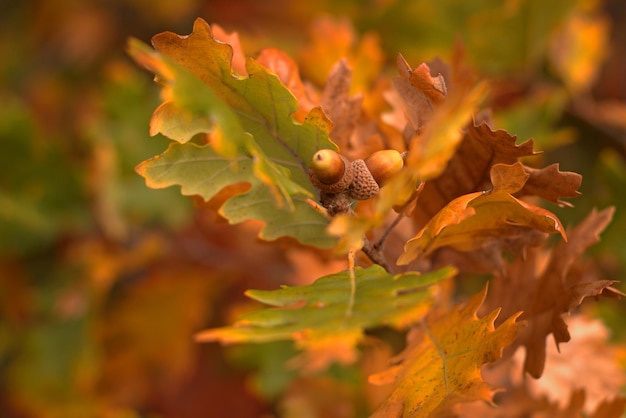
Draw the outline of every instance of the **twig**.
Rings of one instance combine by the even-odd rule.
[[[378,264],[384,268],[387,272],[391,272],[388,264],[381,251],[372,244],[367,237],[364,237],[364,241],[363,246],[361,249],[370,259],[372,261],[376,264]]]
[[[374,244],[374,248],[381,250],[385,240],[387,239],[393,229],[397,226],[404,216],[404,210],[397,214],[397,215],[393,222],[389,225],[383,233],[379,240]]]

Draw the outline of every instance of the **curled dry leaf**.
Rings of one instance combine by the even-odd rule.
[[[497,164],[492,167],[491,174],[493,189],[488,192],[477,192],[456,198],[435,215],[417,235],[406,243],[403,254],[398,258],[398,264],[405,265],[417,258],[427,255],[439,248],[446,246],[463,251],[471,251],[476,249],[494,246],[501,247],[501,240],[513,240],[517,237],[524,237],[529,230],[536,230],[546,233],[558,233],[566,239],[565,232],[557,216],[544,209],[520,200],[511,195],[523,188],[528,176],[520,162],[512,165]]]
[[[489,183],[491,167],[495,164],[512,164],[517,162],[518,158],[535,155],[534,143],[531,139],[518,145],[516,145],[517,137],[503,130],[493,130],[485,121],[479,124],[470,123],[465,127],[462,138],[458,147],[439,176],[426,182],[426,183],[413,217],[418,226],[423,226],[432,216],[438,212],[447,204],[454,199],[465,194],[486,189]]]

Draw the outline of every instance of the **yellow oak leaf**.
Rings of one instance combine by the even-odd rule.
[[[369,376],[370,383],[379,385],[394,384],[390,394],[371,417],[422,417],[435,416],[448,410],[457,403],[481,399],[490,402],[495,389],[483,381],[479,370],[483,364],[492,362],[500,358],[503,348],[511,343],[516,336],[519,325],[515,322],[519,314],[510,317],[496,329],[493,324],[499,313],[499,308],[479,319],[476,314],[486,295],[486,288],[475,295],[463,306],[458,305],[444,315],[424,320],[420,326],[412,329],[408,336],[408,344],[405,350],[392,360],[394,364],[388,370]]]

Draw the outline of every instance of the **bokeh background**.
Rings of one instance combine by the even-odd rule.
[[[161,99],[150,74],[137,67],[124,52],[129,36],[148,42],[152,35],[166,30],[188,35],[197,16],[240,34],[244,50],[251,56],[264,47],[279,47],[297,60],[303,77],[321,87],[331,65],[342,55],[351,55],[357,78],[359,47],[379,55],[383,77],[393,77],[396,54],[401,53],[414,66],[438,56],[448,61],[461,46],[478,75],[490,83],[489,105],[497,128],[506,129],[521,139],[535,138],[541,165],[559,161],[562,169],[583,174],[582,195],[572,201],[574,208],[551,208],[566,225],[576,224],[593,208],[617,207],[616,215],[599,244],[593,247],[586,261],[608,279],[623,280],[626,267],[626,4],[621,0],[486,0],[474,2],[409,0],[322,0],[314,2],[231,0],[34,0],[0,2],[0,351],[0,417],[9,418],[254,417],[273,414],[278,397],[291,377],[290,372],[274,372],[293,348],[284,344],[229,349],[193,343],[193,333],[204,328],[229,323],[245,303],[242,291],[248,288],[270,288],[311,278],[333,261],[257,242],[253,225],[230,226],[216,217],[213,206],[181,196],[177,189],[150,190],[133,166],[165,149],[168,140],[148,136],[148,120]],[[623,301],[604,301],[593,308],[610,327],[614,343],[626,343]]]

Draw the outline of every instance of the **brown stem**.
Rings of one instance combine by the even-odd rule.
[[[372,244],[367,237],[364,237],[364,243],[361,249],[368,257],[373,262],[383,267],[387,272],[391,273],[390,268],[386,260],[381,251]]]
[[[388,237],[393,229],[397,226],[404,216],[404,211],[399,212],[396,217],[392,223],[388,226],[379,239],[374,245],[374,249],[375,248],[382,251],[382,248],[385,241]]]

